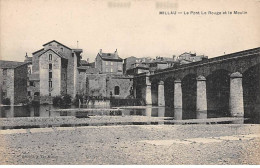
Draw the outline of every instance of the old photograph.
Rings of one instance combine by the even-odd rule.
[[[0,0],[0,165],[260,165],[260,39],[260,0],[90,0]]]

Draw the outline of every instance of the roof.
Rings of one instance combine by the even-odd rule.
[[[33,55],[39,52],[44,50],[44,48],[41,49],[36,51],[32,53]]]
[[[99,52],[98,54],[103,60],[112,61],[119,61],[120,62],[124,60],[118,56],[117,58],[116,55],[113,53],[102,53],[102,54],[101,56]]]
[[[68,59],[64,57],[62,53],[54,51],[53,49],[50,49],[46,50],[44,52],[40,53],[39,57],[43,54],[50,50],[54,52],[56,54],[62,58],[66,59]]]
[[[196,53],[191,53],[185,52],[181,54],[180,53],[179,57],[186,55],[190,55],[192,57],[196,56]]]
[[[88,65],[89,63],[85,60],[80,60],[80,64],[83,65]]]
[[[32,57],[26,57],[25,62],[32,62]]]
[[[4,69],[2,68],[10,69],[14,69],[25,64],[28,64],[26,62],[22,62],[10,61],[6,61],[0,60],[0,68]]]
[[[95,68],[88,68],[87,70],[86,68],[86,73],[89,74],[99,74],[100,73],[99,69]]]
[[[78,69],[85,70],[91,68],[90,66],[82,66],[78,67]]]
[[[48,45],[50,43],[55,42],[71,50],[72,49],[59,42],[55,40],[53,40],[49,42],[42,45],[44,46]]]
[[[40,74],[35,74],[33,73],[29,75],[29,80],[31,81],[35,81],[40,80],[39,75]]]

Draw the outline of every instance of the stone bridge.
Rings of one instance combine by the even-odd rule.
[[[259,124],[260,102],[260,47],[252,49],[238,52],[217,57],[202,61],[156,71],[154,73],[140,74],[136,75],[134,79],[134,89],[136,98],[143,98],[147,105],[151,105],[166,106],[174,108],[174,112],[175,118],[183,119],[196,118],[200,118],[201,116],[214,117],[223,117],[227,116],[244,117],[250,118]]]

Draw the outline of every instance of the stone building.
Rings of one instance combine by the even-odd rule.
[[[99,69],[101,73],[112,74],[123,74],[123,59],[119,57],[117,49],[114,53],[103,53],[101,48],[100,51],[97,55],[95,61],[95,68]]]
[[[150,63],[154,60],[153,59],[149,57],[138,58],[133,56],[132,56],[130,57],[129,57],[125,59],[124,60],[124,66],[123,64],[124,70],[124,74],[129,75],[133,75],[142,73],[147,72],[149,72]]]
[[[100,97],[105,98],[109,98],[112,96],[115,98],[124,98],[128,97],[133,89],[133,77],[131,76],[120,75],[112,74],[102,73],[96,68],[88,68],[84,69],[80,67],[77,69],[80,69],[78,86],[77,87],[77,93],[89,96]]]
[[[204,59],[208,59],[208,57],[203,55],[196,55],[196,53],[190,53],[192,52],[188,53],[186,52],[180,55],[179,56],[177,59],[179,61],[183,64],[194,62],[201,61]]]
[[[22,102],[26,101],[27,97],[27,63],[22,62],[8,61],[4,61],[0,60],[0,84],[1,94],[0,98],[2,103],[2,98],[9,98],[11,104],[18,104]]]
[[[32,53],[32,61],[31,73],[29,76],[29,83],[28,96],[29,94],[33,97],[37,95],[41,96],[41,103],[49,102],[51,101],[51,97],[66,94],[68,94],[75,98],[76,92],[76,88],[78,81],[78,67],[80,67],[82,49],[72,49],[54,40],[43,45],[43,48],[39,50]],[[30,59],[27,56],[26,60]]]

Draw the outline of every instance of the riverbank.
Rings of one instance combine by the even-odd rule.
[[[259,160],[260,152],[260,125],[242,124],[219,124],[215,125],[157,125],[125,126],[102,126],[45,128],[23,129],[12,133],[0,134],[0,158],[1,164],[121,164],[163,164],[256,164],[260,164]]]
[[[0,129],[7,129],[29,127],[42,127],[68,126],[101,125],[99,126],[106,125],[133,125],[137,124],[142,125],[178,124],[214,124],[223,123],[244,124],[244,118],[232,117],[213,118],[201,119],[174,120],[173,117],[162,117],[140,116],[128,116],[124,115],[118,116],[109,116],[103,115],[105,116],[90,116],[82,118],[78,118],[74,116],[68,116],[46,117],[26,117],[4,118],[0,118]]]

